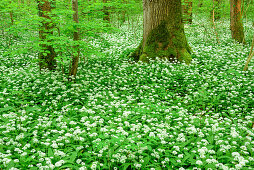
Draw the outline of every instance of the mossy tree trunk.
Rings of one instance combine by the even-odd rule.
[[[72,48],[74,48],[74,51],[72,59],[71,67],[69,71],[69,75],[75,77],[77,73],[79,58],[80,52],[79,47],[80,46],[76,45]],[[72,0],[72,8],[74,12],[73,15],[73,21],[78,24],[79,23],[78,14],[78,0]],[[74,40],[76,42],[78,42],[79,38],[79,30],[77,27],[73,34]]]
[[[43,69],[55,70],[56,66],[56,58],[55,60],[56,54],[51,41],[49,38],[49,36],[53,35],[53,28],[54,26],[51,20],[50,15],[52,8],[52,6],[51,6],[54,2],[55,1],[41,0],[37,0],[39,12],[39,17],[41,17],[41,26],[39,30],[39,34],[40,44],[41,50],[39,54],[39,64],[40,70]]]
[[[147,62],[151,59],[155,59],[156,57],[172,61],[178,60],[179,61],[183,61],[188,64],[189,64],[191,60],[191,56],[190,54],[191,50],[187,42],[184,31],[184,25],[182,19],[182,11],[181,0],[143,0],[143,10],[144,24],[143,39],[140,45],[130,56],[137,60]]]
[[[230,0],[230,26],[232,38],[234,39],[240,43],[244,43],[244,32],[242,20],[241,5],[241,0]]]

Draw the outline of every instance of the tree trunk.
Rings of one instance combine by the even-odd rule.
[[[71,69],[69,71],[69,76],[74,76],[75,78],[77,71],[78,67],[79,57],[80,52],[79,47],[80,46],[76,45],[72,48],[74,48],[74,51],[72,60]],[[72,0],[72,8],[74,12],[73,14],[73,18],[74,22],[78,24],[79,23],[78,14],[78,0]],[[74,42],[75,41],[77,42],[79,39],[79,30],[77,27],[73,34],[74,38]]]
[[[253,33],[253,38],[251,46],[250,52],[245,65],[243,71],[247,71],[248,69],[248,65],[252,58],[254,54],[253,47],[254,49],[254,35]]]
[[[14,11],[10,11],[9,13],[10,15],[11,25],[14,25],[13,12]]]
[[[56,58],[55,60],[56,54],[54,48],[53,48],[51,40],[47,37],[54,34],[53,33],[52,28],[53,30],[53,24],[51,21],[50,15],[49,15],[52,9],[51,5],[54,1],[49,2],[48,0],[37,0],[39,12],[39,17],[41,17],[41,26],[39,31],[39,35],[40,43],[41,50],[39,54],[39,64],[40,70],[43,69],[55,70],[56,66]]]
[[[11,25],[14,25],[13,11],[10,9],[9,15],[10,15]],[[11,5],[12,2],[10,0],[9,3]],[[11,8],[11,7],[10,7]]]
[[[190,24],[192,23],[192,1],[190,0],[185,0],[182,2],[184,2],[182,6],[183,14],[183,21],[187,23],[191,23]]]
[[[104,15],[103,20],[109,23],[110,23],[110,16],[109,7],[108,7],[104,5],[103,7],[103,11]],[[107,0],[102,0],[104,1],[102,2],[106,4],[107,2]]]
[[[191,50],[187,42],[184,31],[184,25],[182,21],[182,13],[181,0],[143,0],[143,11],[144,23],[143,40],[139,47],[129,56],[134,58],[134,60],[139,60],[147,63],[150,59],[154,59],[157,57],[171,61],[176,61],[174,60],[183,61],[188,64],[189,64],[191,60],[191,56],[190,54]]]
[[[121,25],[125,23],[126,19],[126,10],[124,7],[122,10],[121,8],[120,15],[120,20],[119,18],[120,22]],[[127,1],[125,0],[122,1],[123,4],[127,4]]]
[[[221,17],[221,5],[222,1],[220,0],[213,0],[213,7],[210,13],[211,17],[211,19],[216,21],[217,19],[218,21]]]
[[[215,17],[216,19],[215,14],[215,1],[219,1],[217,0],[213,0],[213,4],[212,17],[212,21],[215,34],[216,35],[217,43],[219,43],[219,38],[218,34],[216,30],[215,19],[216,21]]]
[[[239,42],[240,43],[244,43],[244,32],[242,20],[241,9],[241,0],[230,0],[230,26],[232,38]]]

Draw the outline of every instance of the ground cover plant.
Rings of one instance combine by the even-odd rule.
[[[86,62],[79,65],[79,72],[75,81],[70,82],[61,72],[59,67],[55,72],[44,71],[39,74],[37,64],[34,60],[37,55],[33,53],[13,56],[5,54],[5,49],[1,47],[0,68],[0,169],[135,169],[254,169],[254,143],[253,139],[254,101],[253,62],[249,64],[249,71],[241,71],[248,55],[251,38],[254,32],[251,23],[245,23],[246,29],[246,45],[241,45],[232,41],[228,27],[229,22],[218,22],[218,31],[220,40],[218,44],[212,28],[197,18],[192,25],[186,25],[186,35],[193,51],[191,65],[165,62],[160,60],[152,61],[148,64],[139,62],[135,63],[126,57],[137,46],[143,31],[138,29],[134,34],[124,24],[120,32],[112,34],[103,34],[103,42],[95,39],[90,41],[103,51],[87,58]]]

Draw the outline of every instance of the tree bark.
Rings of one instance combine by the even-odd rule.
[[[143,34],[143,40],[139,47],[129,56],[134,58],[134,60],[139,60],[147,63],[150,59],[154,59],[157,57],[171,61],[176,61],[174,60],[183,61],[188,64],[189,64],[191,60],[191,50],[187,42],[184,31],[184,25],[182,21],[182,13],[181,0],[143,0],[143,15],[144,19],[143,24],[144,29]]]
[[[14,25],[13,11],[10,9],[9,15],[10,15],[11,25]],[[9,3],[11,5],[12,2],[10,0]],[[11,8],[11,7],[10,7]]]
[[[218,34],[216,30],[215,19],[216,21],[215,17],[216,19],[215,14],[215,1],[219,1],[217,0],[213,0],[213,4],[212,17],[212,21],[215,34],[216,35],[217,43],[219,43],[219,38]]]
[[[105,4],[103,7],[103,11],[104,15],[103,20],[109,23],[110,23],[110,17],[109,6],[108,8]],[[108,0],[103,0],[103,4],[104,2],[106,4]]]
[[[121,9],[120,14],[120,24],[124,24],[126,20],[126,9]],[[122,1],[123,4],[127,4],[127,1],[125,0]]]
[[[241,0],[230,0],[230,26],[232,38],[239,42],[240,43],[244,43],[244,32],[242,20],[241,7]]]
[[[40,70],[43,69],[55,70],[56,68],[56,58],[55,60],[56,55],[55,51],[52,45],[52,43],[48,36],[53,35],[53,30],[52,32],[53,27],[54,27],[50,17],[50,13],[52,9],[52,7],[51,6],[54,1],[49,2],[48,0],[37,0],[39,12],[39,17],[41,17],[41,26],[39,30],[39,34],[40,44],[41,50],[39,54],[39,64]]]
[[[217,21],[215,20],[219,20],[221,17],[221,5],[222,1],[220,0],[213,0],[213,7],[210,13],[211,15],[211,19]]]
[[[80,52],[79,47],[80,46],[76,45],[72,48],[74,48],[74,51],[71,65],[71,69],[69,71],[69,76],[73,76],[76,77],[78,66]],[[73,15],[73,21],[78,24],[79,23],[78,14],[78,0],[72,0],[72,8],[74,12]],[[76,25],[76,28],[73,34],[74,40],[75,41],[77,42],[79,39],[79,30]]]
[[[185,3],[182,5],[183,15],[183,20],[184,22],[189,23],[191,24],[192,22],[192,1],[190,0],[184,0],[183,2]]]
[[[248,69],[248,65],[252,58],[254,54],[253,47],[254,49],[254,36],[253,34],[253,38],[251,46],[250,52],[245,65],[243,71],[247,71]]]

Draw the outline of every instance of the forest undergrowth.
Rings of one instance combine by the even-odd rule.
[[[193,25],[186,25],[185,31],[189,43],[193,51],[191,64],[170,63],[158,60],[148,63],[133,63],[126,57],[138,44],[142,35],[142,30],[131,31],[124,25],[118,33],[103,35],[104,41],[94,39],[90,43],[102,51],[86,57],[85,61],[81,60],[77,77],[75,82],[69,82],[66,76],[62,74],[60,68],[54,72],[43,71],[40,75],[38,69],[35,53],[27,54],[6,55],[5,49],[0,47],[0,169],[7,169],[142,169],[250,169],[254,168],[254,143],[253,139],[254,103],[254,64],[250,62],[248,71],[242,71],[250,49],[251,38],[254,32],[251,24],[245,24],[246,36],[246,45],[237,44],[230,39],[229,22],[217,22],[217,29],[219,39],[218,43],[211,25],[201,21],[194,21]]]

